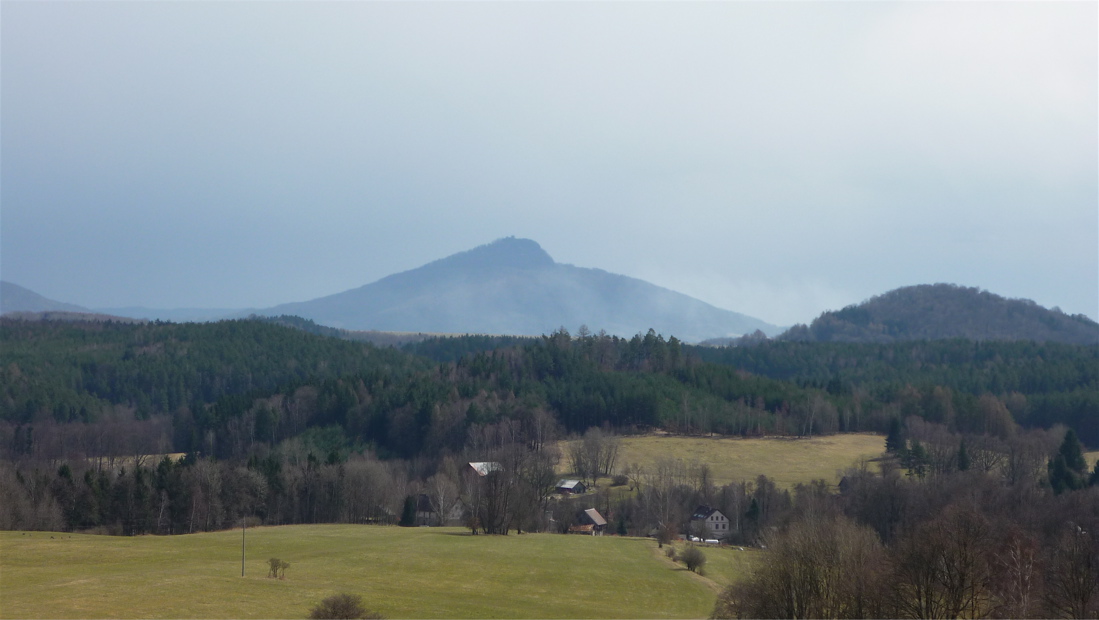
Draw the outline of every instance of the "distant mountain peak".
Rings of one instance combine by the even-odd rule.
[[[516,269],[541,269],[555,266],[555,261],[533,240],[509,236],[447,257],[430,263],[424,267],[443,267],[480,270],[505,268]]]
[[[775,326],[627,276],[555,262],[534,240],[506,237],[348,291],[313,300],[282,305],[256,312],[267,316],[296,315],[326,326],[348,329],[405,332],[505,334],[538,336],[562,326],[573,328],[583,325],[627,338],[650,329],[690,342],[710,337],[748,333],[758,329],[777,334]]]

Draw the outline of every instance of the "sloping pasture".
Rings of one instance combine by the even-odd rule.
[[[390,618],[695,618],[708,616],[715,598],[715,586],[664,560],[648,539],[531,534],[502,536],[472,536],[464,529],[337,525],[260,527],[247,531],[246,577],[241,577],[241,530],[165,537],[115,537],[39,532],[0,532],[0,618],[306,618],[312,606],[330,594],[345,592],[361,595],[368,607]],[[273,556],[290,563],[283,580],[268,578],[267,560]]]

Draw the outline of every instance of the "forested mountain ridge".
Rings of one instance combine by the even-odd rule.
[[[392,350],[320,336],[258,321],[227,321],[203,324],[29,321],[0,318],[0,420],[23,423],[47,418],[59,423],[96,421],[118,406],[130,408],[138,419],[173,413],[183,407],[194,407],[223,397],[275,390],[299,382],[339,376],[376,368],[407,370],[426,366],[417,359]]]
[[[947,284],[933,284],[900,288],[838,311],[825,312],[808,326],[798,324],[777,338],[781,340],[817,342],[883,342],[961,338],[972,340],[1026,340],[1080,344],[1099,344],[1099,325],[1083,315],[1068,316],[1056,309],[1048,310],[1029,300],[1009,299],[979,289]]]
[[[256,314],[301,316],[327,326],[359,330],[447,333],[470,333],[538,336],[562,326],[576,327],[583,325],[625,338],[650,329],[688,341],[753,332],[758,329],[773,335],[780,331],[775,326],[754,318],[715,307],[682,294],[634,278],[555,262],[536,242],[526,239],[505,238],[354,289],[309,301],[279,305]]]
[[[138,435],[162,449],[241,459],[258,445],[274,445],[311,429],[334,428],[335,445],[372,447],[381,455],[405,457],[461,451],[474,429],[504,421],[582,432],[593,426],[624,430],[660,428],[688,433],[801,435],[863,430],[884,431],[891,419],[916,416],[960,432],[1009,432],[1016,423],[1044,428],[1061,422],[1076,427],[1086,444],[1099,444],[1099,349],[1092,347],[992,342],[911,343],[884,345],[772,343],[753,349],[692,348],[652,332],[629,339],[585,334],[575,337],[562,330],[536,339],[500,342],[480,336],[419,342],[413,349],[441,360],[439,364],[395,350],[324,337],[260,321],[229,321],[211,324],[78,324],[0,320],[0,449],[46,454],[75,448],[72,428],[99,438],[116,432],[96,425],[147,422]],[[81,447],[86,452],[108,449],[102,445]]]
[[[413,457],[425,450],[460,450],[471,427],[500,421],[541,419],[577,432],[592,426],[698,429],[711,425],[725,432],[797,432],[797,423],[784,418],[792,407],[800,412],[808,398],[806,389],[767,379],[736,378],[732,369],[713,367],[727,378],[712,385],[686,384],[672,374],[695,363],[683,356],[678,340],[667,341],[651,332],[628,341],[608,336],[573,339],[561,331],[514,348],[465,355],[457,361],[434,365],[414,355],[316,335],[261,321],[226,321],[209,324],[164,324],[62,323],[0,320],[0,449],[17,454],[46,447],[46,435],[65,425],[99,436],[117,432],[120,426],[96,430],[97,425],[119,422],[126,428],[150,427],[137,433],[166,449],[231,457],[258,443],[274,444],[313,428],[336,425],[348,443],[372,445],[382,454]],[[49,450],[65,450],[64,441],[54,436]],[[470,337],[466,350],[479,350],[479,337]],[[727,402],[740,391],[741,402]]]
[[[955,339],[930,341],[901,341],[888,343],[796,342],[771,341],[748,347],[687,347],[688,352],[706,362],[724,364],[758,375],[824,389],[831,393],[862,393],[871,401],[896,404],[901,418],[913,415],[957,427],[957,415],[976,405],[983,395],[996,395],[1011,414],[1013,420],[1025,427],[1042,428],[1061,423],[1077,429],[1086,444],[1099,446],[1099,347],[1034,341],[978,341]]]

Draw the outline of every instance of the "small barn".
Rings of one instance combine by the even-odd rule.
[[[586,492],[586,486],[580,480],[568,479],[562,479],[557,482],[556,489],[557,493],[568,495],[575,494],[582,494]]]
[[[575,533],[595,535],[602,535],[608,523],[594,507],[583,511],[578,515],[577,524],[569,528],[569,533]]]

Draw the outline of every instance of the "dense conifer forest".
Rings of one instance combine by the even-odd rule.
[[[461,450],[471,426],[527,417],[535,410],[547,411],[565,432],[582,432],[593,425],[628,432],[658,428],[687,433],[806,435],[854,431],[885,431],[890,418],[921,418],[959,432],[996,432],[1015,423],[1027,428],[1073,427],[1087,446],[1099,444],[1099,347],[1027,342],[930,341],[877,344],[770,342],[759,346],[723,348],[691,347],[652,332],[629,339],[560,330],[537,340],[479,336],[429,339],[405,346],[407,353],[252,320],[199,324],[60,323],[5,320],[1,326],[4,345],[0,358],[0,412],[7,451],[59,458],[65,456],[47,432],[75,422],[79,428],[128,421],[133,428],[160,425],[171,431],[144,452],[190,452],[223,458],[244,458],[256,443],[278,444],[311,428],[337,426],[348,445],[369,446],[384,456],[417,457],[422,451]]]

